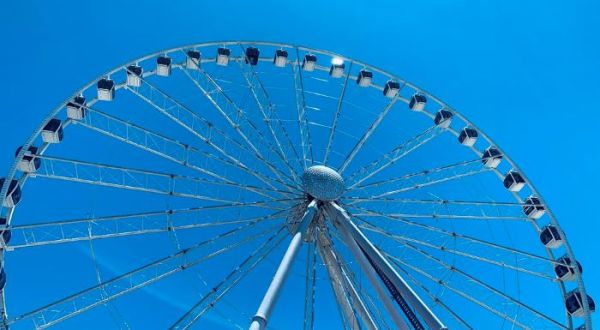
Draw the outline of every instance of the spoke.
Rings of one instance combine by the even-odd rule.
[[[339,231],[348,237],[352,238],[368,261],[374,271],[375,271],[403,312],[410,324],[417,329],[425,329],[417,315],[418,314],[429,328],[438,329],[447,329],[444,325],[390,264],[388,260],[382,254],[379,250],[367,237],[351,219],[348,213],[338,205],[330,202],[326,209],[331,217],[335,219],[335,223]]]
[[[285,209],[264,216],[247,218],[230,216],[230,218],[215,220],[213,211],[243,208],[244,207],[261,207],[271,202],[253,202],[249,203],[235,203],[211,206],[166,210],[150,212],[71,220],[19,225],[11,228],[12,237],[11,244],[6,248],[9,250],[54,244],[61,244],[80,241],[112,238],[135,235],[142,235],[199,228],[241,224],[265,220],[279,219],[285,216]]]
[[[339,252],[336,255],[339,261],[339,263],[344,273],[347,274],[347,278],[357,290],[358,296],[364,296],[367,301],[369,305],[369,311],[371,315],[375,315],[372,313],[376,313],[380,321],[386,329],[391,329],[389,325],[387,324],[383,315],[379,308],[375,303],[370,295],[360,283],[357,283],[356,275],[350,268]],[[341,240],[337,235],[335,236]],[[331,240],[331,237],[328,238]]]
[[[377,295],[397,329],[408,330],[408,324],[401,316],[394,304],[393,296],[390,296],[389,291],[381,280],[381,278],[367,258],[365,252],[359,247],[358,243],[344,226],[344,222],[339,219],[337,215],[332,212],[325,209],[330,221],[342,236],[342,240],[346,246],[351,252],[354,258],[371,284]]]
[[[360,215],[367,216],[376,215],[372,212],[377,212],[387,215],[392,215],[396,217],[413,218],[452,219],[481,220],[506,220],[529,221],[531,220],[524,215],[523,209],[524,203],[485,201],[468,201],[439,199],[435,200],[410,199],[394,198],[380,198],[376,199],[357,197],[341,198],[345,206],[354,208],[360,211]],[[371,212],[367,207],[376,207],[378,211]],[[397,208],[405,213],[393,213],[396,208]]]
[[[398,96],[395,96],[386,106],[383,110],[375,120],[370,126],[353,148],[349,155],[347,156],[342,164],[338,170],[338,172],[340,175],[345,171],[347,167],[366,142],[374,132],[382,121],[398,100]]]
[[[491,248],[490,255],[498,255],[502,252],[507,252],[511,254],[506,260],[526,260],[533,264],[539,264],[544,267],[558,265],[569,266],[560,262],[528,252],[506,246],[453,231],[444,230],[444,229],[412,221],[405,218],[387,215],[376,211],[361,209],[354,207],[353,208],[361,210],[369,214],[369,216],[374,216],[404,224],[414,228],[423,229],[423,232],[417,233],[422,237],[432,237],[433,234],[438,234],[437,241],[444,242],[451,241],[456,244],[456,240],[460,240],[467,244],[476,244],[481,248]],[[378,230],[387,234],[389,233],[383,231],[378,227],[370,223],[354,213],[355,217],[363,222],[373,230]],[[465,249],[472,249],[474,245],[468,245]]]
[[[265,138],[254,123],[247,118],[243,110],[238,107],[225,93],[218,83],[198,64],[196,70],[191,70],[187,68],[182,69],[185,76],[188,77],[193,84],[210,102],[249,147],[251,150],[245,149],[254,157],[260,161],[265,165],[281,180],[285,179],[295,181],[277,168],[268,160],[264,157],[259,149],[254,144],[248,136],[242,131],[241,126],[237,121],[242,119],[252,129],[252,133],[254,133],[253,140],[262,142],[273,152],[281,158],[286,166],[289,166],[283,155],[278,152]],[[232,119],[231,115],[236,116],[237,122]],[[292,173],[295,172],[289,167]],[[216,90],[216,94],[211,92]],[[219,104],[223,103],[223,107]]]
[[[536,328],[545,328],[549,326],[565,328],[565,326],[548,316],[540,312],[528,305],[510,296],[495,288],[491,285],[484,282],[464,271],[452,265],[447,263],[410,243],[402,244],[427,259],[460,276],[464,279],[461,283],[461,287],[462,291],[466,291],[466,287],[473,285],[483,289],[502,300],[488,305],[497,306],[503,306],[507,308],[508,304],[514,304],[514,305],[525,309],[539,318],[543,319],[542,321],[552,323],[551,325],[547,324],[541,324],[536,326]],[[518,308],[506,313],[510,315],[516,315],[518,312]]]
[[[296,46],[296,61],[292,66],[294,73],[294,77],[296,100],[298,120],[298,124],[301,141],[301,144],[303,155],[304,168],[307,168],[307,162],[310,158],[311,166],[313,161],[313,153],[311,141],[310,132],[308,125],[307,115],[306,111],[305,94],[302,72],[302,68],[300,66],[300,57],[298,48]]]
[[[437,126],[434,126],[427,129],[423,132],[413,137],[409,140],[396,147],[391,151],[385,154],[376,160],[364,166],[349,177],[348,181],[350,184],[348,190],[354,189],[357,186],[363,182],[399,160],[425,144],[437,136],[445,130]]]
[[[341,278],[338,278],[336,273],[335,273],[333,261],[328,260],[324,251],[320,254],[323,261],[329,274],[329,280],[336,299],[336,304],[340,312],[342,320],[349,329],[356,330],[360,329],[359,321],[355,314],[348,295],[341,282]]]
[[[104,305],[107,309],[116,324],[118,325],[119,329],[126,329],[130,330],[129,326],[126,322],[122,315],[119,311],[116,306],[115,306],[110,302],[106,302]],[[95,252],[93,243],[90,239],[89,244],[91,258],[93,262],[96,275],[96,279],[98,284],[102,284],[102,279]],[[102,288],[101,291],[104,299],[108,294],[104,288]],[[91,228],[89,228],[90,236],[91,234]]]
[[[306,272],[305,296],[304,315],[304,330],[313,330],[314,326],[314,305],[315,299],[316,279],[316,268],[317,264],[316,261],[317,253],[316,255],[317,250],[314,242],[308,242]]]
[[[274,250],[277,248],[286,237],[287,233],[285,232],[286,226],[280,226],[282,227],[267,239],[267,240],[254,250],[237,266],[224,278],[216,285],[179,319],[168,329],[188,329],[216,304],[222,297],[232,289],[244,278],[263,260]]]
[[[379,234],[385,237],[402,244],[407,243],[412,243],[445,253],[456,255],[471,259],[479,262],[488,264],[503,268],[507,268],[518,272],[535,276],[554,282],[556,279],[555,277],[547,274],[517,266],[504,261],[499,261],[489,258],[484,257],[460,250],[459,250],[413,238],[402,235],[388,233],[369,223],[363,219],[356,217],[366,224],[359,226],[368,231]]]
[[[346,73],[338,101],[335,114],[333,120],[330,130],[328,140],[326,147],[325,152],[323,163],[327,164],[328,159],[331,147],[333,142],[334,136],[336,129],[338,120],[340,116],[344,98],[350,75],[353,63],[354,62],[350,62],[349,68],[347,73]]]
[[[284,125],[283,125],[276,112],[266,89],[260,80],[258,74],[250,63],[245,61],[239,60],[238,63],[245,80],[265,121],[274,140],[282,155],[289,155],[283,149],[282,145],[275,130],[271,124],[271,121],[275,123],[279,133],[287,143],[288,148],[294,156],[301,168],[303,167],[298,154],[294,146]],[[240,46],[245,54],[245,49],[240,43]],[[283,160],[290,166],[288,160],[284,158]],[[292,168],[292,173],[295,175],[293,170]]]
[[[432,293],[430,289],[425,286],[424,284],[419,281],[411,274],[403,268],[397,268],[403,272],[406,277],[412,283],[418,287],[429,296],[433,303],[441,307],[449,313],[456,320],[467,329],[473,330],[474,328],[467,323],[462,317],[455,312],[445,303],[439,298],[439,296]],[[388,257],[393,260],[393,255]]]
[[[404,192],[415,190],[434,185],[493,170],[484,166],[479,159],[476,159],[446,166],[421,171],[404,175],[403,176],[356,187],[353,191],[361,190],[369,188],[368,192],[381,187],[384,191],[369,192],[371,198],[377,199]]]
[[[322,230],[318,236],[318,246],[321,257],[328,271],[330,279],[334,288],[338,287],[342,289],[343,299],[347,300],[349,309],[345,311],[347,318],[355,318],[354,313],[356,312],[367,329],[373,330],[378,328],[363,302],[356,289],[350,280],[350,276],[341,267],[342,261],[334,249],[332,242]],[[357,323],[351,324],[358,329],[362,327]]]
[[[504,207],[521,209],[526,204],[520,203],[510,202],[486,201],[453,200],[441,199],[432,199],[428,200],[422,199],[392,198],[379,198],[375,199],[370,197],[369,198],[357,197],[342,197],[341,199],[357,203],[347,203],[344,205],[353,205],[359,203],[381,203],[388,204],[392,203],[409,204],[449,205],[458,206]]]
[[[141,87],[127,87],[125,88],[179,125],[197,137],[206,144],[231,161],[257,178],[262,181],[270,187],[276,189],[271,181],[275,181],[284,186],[290,191],[296,188],[278,179],[271,179],[260,173],[251,170],[238,159],[231,155],[222,148],[222,146],[231,145],[236,146],[242,150],[249,153],[255,157],[257,156],[216,127],[212,123],[181,104],[159,89],[148,83],[143,78]],[[270,166],[267,161],[265,165]],[[264,160],[259,160],[264,163]]]
[[[234,181],[208,170],[202,164],[202,160],[207,158],[250,174],[250,171],[227,159],[222,159],[209,153],[203,152],[195,148],[159,134],[148,130],[142,127],[125,121],[88,107],[86,115],[83,120],[76,123],[95,131],[148,152],[159,156],[188,168],[198,171],[220,181],[231,184],[236,183]],[[266,197],[272,197],[262,190],[247,187],[248,190]]]
[[[159,259],[151,263],[62,299],[49,304],[34,311],[19,316],[8,321],[9,325],[16,323],[23,324],[28,321],[37,329],[45,329],[114,299],[158,281],[162,279],[213,258],[273,231],[273,227],[242,239],[236,235],[245,232],[254,227],[257,223],[252,223],[226,232],[188,248],[182,250],[170,256]],[[224,241],[223,247],[215,245]],[[102,295],[103,291],[109,295]]]
[[[42,159],[42,165],[36,173],[36,177],[41,177],[71,181],[81,183],[85,183],[124,189],[176,196],[223,203],[231,203],[232,201],[201,195],[200,191],[205,191],[209,185],[221,186],[222,182],[216,183],[205,179],[189,177],[117,166],[80,161],[40,155],[35,157]]]
[[[418,273],[440,286],[451,291],[461,297],[483,308],[489,312],[523,329],[530,329],[529,327],[517,321],[515,317],[506,314],[501,312],[473,297],[450,285],[442,279],[432,275],[429,273],[422,270],[388,254],[386,254],[397,268],[402,269],[405,267],[414,271]]]
[[[528,221],[529,219],[524,216],[498,215],[474,214],[455,214],[447,212],[445,213],[438,212],[434,213],[430,213],[426,212],[420,213],[387,213],[386,215],[393,218],[413,218],[411,219],[420,218],[440,219],[465,220],[499,220],[504,221],[508,220],[521,221]],[[364,213],[358,212],[353,215],[359,216],[376,217],[381,216],[373,214],[370,210],[365,210]],[[356,209],[364,210],[365,209],[357,208]],[[355,207],[353,206],[349,205],[349,207]]]

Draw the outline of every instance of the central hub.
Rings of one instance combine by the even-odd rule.
[[[302,176],[302,181],[304,192],[318,200],[327,201],[332,201],[337,199],[342,195],[345,190],[344,180],[338,172],[326,166],[320,165],[315,165],[306,169]]]

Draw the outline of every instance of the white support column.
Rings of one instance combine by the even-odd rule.
[[[293,262],[300,248],[307,229],[314,217],[317,210],[317,201],[313,200],[308,206],[294,236],[293,237],[283,257],[277,270],[265,295],[253,319],[249,329],[252,330],[261,330],[265,329],[270,315],[272,311],[291,268]]]
[[[330,203],[326,206],[326,210],[334,222],[337,228],[345,235],[349,235],[360,249],[360,251],[353,250],[355,257],[362,256],[364,252],[374,264],[400,293],[402,297],[421,317],[430,329],[447,329],[432,311],[425,304],[408,285],[379,251],[358,228],[351,220],[349,216],[344,209],[334,203]]]

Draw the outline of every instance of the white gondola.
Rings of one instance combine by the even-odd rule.
[[[489,147],[489,148],[485,150],[482,156],[482,161],[485,167],[490,168],[497,168],[497,167],[500,163],[503,157],[501,153],[497,148],[493,147]]]
[[[373,73],[369,71],[365,70],[361,70],[358,75],[356,82],[357,82],[358,86],[365,87],[369,87],[371,84],[373,76]]]
[[[453,113],[447,110],[441,110],[436,113],[436,114],[434,118],[434,122],[436,126],[443,128],[448,128],[450,125],[452,121],[453,115]]]
[[[260,54],[260,50],[257,48],[253,47],[249,47],[246,49],[245,58],[245,63],[250,64],[254,66],[258,64]]]
[[[388,97],[389,98],[393,98],[397,96],[399,94],[400,86],[398,82],[390,80],[391,81],[388,81],[384,87],[383,92],[384,96]]]
[[[230,54],[231,54],[230,49],[221,47],[217,49],[217,51],[216,64],[220,66],[226,66],[229,64]]]
[[[288,52],[280,49],[281,50],[276,50],[276,51],[273,62],[276,67],[285,67],[286,63],[287,65],[288,56]]]
[[[33,156],[37,154],[38,148],[33,146],[30,146],[24,156],[18,161],[17,165],[17,169],[22,172],[31,173],[36,172],[39,168],[41,164],[41,160],[37,157]],[[14,155],[17,156],[22,149],[22,147],[18,147]]]
[[[525,184],[525,180],[519,172],[514,171],[510,170],[506,175],[503,182],[504,185],[509,191],[514,192],[518,192],[523,188]]]
[[[538,219],[542,217],[545,213],[545,208],[538,197],[532,195],[525,200],[525,205],[523,206],[523,210],[526,215],[531,219],[537,220]]]
[[[426,104],[427,100],[425,96],[421,94],[416,94],[411,97],[411,99],[409,103],[409,108],[414,111],[421,111],[425,109]]]
[[[111,101],[114,99],[115,95],[115,85],[114,83],[111,79],[107,78],[103,78],[98,81],[97,86],[97,96],[99,100],[106,101]]]
[[[158,76],[167,77],[171,75],[171,70],[172,60],[170,57],[164,56],[160,56],[158,57],[157,58],[157,62],[156,73]]]
[[[143,69],[141,66],[137,65],[131,65],[127,67],[126,73],[127,77],[126,82],[127,86],[136,87],[140,87],[142,82],[142,77]]]
[[[540,240],[546,247],[554,249],[559,248],[563,243],[563,239],[559,233],[557,228],[551,225],[543,227],[540,233]]]
[[[84,118],[86,113],[85,104],[85,99],[86,98],[81,95],[76,97],[71,101],[66,104],[67,112],[67,117],[70,119],[76,120],[80,120]]]
[[[577,288],[567,294],[565,301],[565,306],[569,314],[578,317],[582,317],[586,316],[586,315],[581,292]],[[587,294],[588,308],[590,312],[595,312],[595,303],[592,298]]]
[[[45,125],[41,132],[42,138],[45,143],[60,143],[63,138],[63,132],[62,123],[59,119],[53,118]]]
[[[3,205],[5,207],[11,208],[17,205],[19,202],[21,198],[21,189],[19,184],[17,180],[13,179],[9,185],[9,187]],[[5,182],[6,178],[0,178],[0,188],[2,187]]]
[[[462,145],[470,147],[474,145],[476,143],[478,136],[478,134],[476,130],[468,127],[463,129],[459,135],[458,140]]]
[[[304,57],[302,65],[302,69],[309,72],[314,71],[317,62],[317,58],[316,56],[311,54],[308,54],[304,56]]]
[[[200,52],[195,50],[190,50],[185,54],[187,54],[186,61],[186,68],[193,70],[195,70],[199,69],[201,56]]]
[[[573,262],[569,256],[566,255],[556,260],[558,262],[554,266],[554,270],[557,277],[559,279],[562,281],[572,281],[576,279],[576,270],[575,268],[576,266],[580,275],[583,271],[581,264],[577,261]]]
[[[334,78],[339,78],[343,76],[344,74],[345,64],[343,63],[333,63],[330,68],[329,73],[330,76]]]

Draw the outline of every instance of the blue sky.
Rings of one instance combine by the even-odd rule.
[[[487,133],[521,166],[553,209],[585,270],[586,285],[590,294],[600,300],[600,266],[596,241],[600,226],[595,209],[600,181],[598,167],[597,124],[600,120],[596,96],[600,91],[600,44],[596,42],[599,29],[600,3],[592,1],[482,1],[294,1],[230,1],[112,1],[92,2],[70,1],[12,1],[3,3],[0,13],[2,82],[0,132],[1,136],[0,171],[8,171],[14,151],[55,105],[100,73],[128,60],[157,50],[190,43],[217,40],[266,40],[287,42],[334,51],[386,69],[430,91],[460,111]]]

